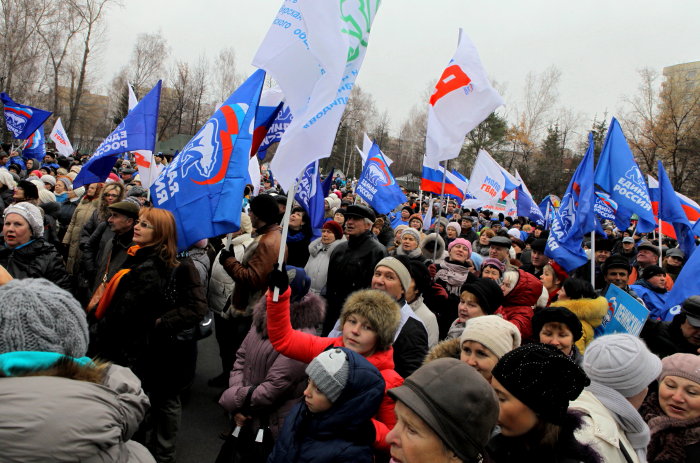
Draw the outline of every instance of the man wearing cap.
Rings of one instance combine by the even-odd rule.
[[[517,268],[510,263],[509,253],[512,243],[510,239],[502,236],[495,236],[489,240],[489,257],[497,259],[504,264],[506,271],[513,270],[517,270]]]
[[[644,340],[651,351],[662,358],[677,353],[700,354],[700,296],[696,295],[686,299],[683,303],[679,314],[674,317],[672,321],[666,322],[648,319],[643,328],[640,337]]]
[[[635,262],[637,254],[637,247],[636,249],[634,238],[630,236],[623,238],[620,245],[617,250],[612,253],[627,258],[631,266]]]
[[[668,250],[665,254],[663,262],[663,267],[667,274],[667,277],[673,279],[674,282],[682,269],[685,261],[685,253],[681,249],[677,248],[673,248]]]
[[[371,230],[376,217],[371,208],[363,205],[354,204],[348,206],[345,213],[345,230],[348,236],[348,240],[339,244],[332,253],[329,261],[328,276],[326,287],[326,297],[328,305],[322,332],[324,336],[330,332],[339,316],[341,308],[349,294],[360,289],[365,289],[370,287],[376,263],[387,255],[386,249],[375,237]]]
[[[461,232],[459,236],[461,238],[463,238],[472,243],[480,238],[473,227],[474,223],[474,218],[467,215],[463,215],[461,219]]]
[[[653,265],[645,268],[642,272],[642,277],[629,287],[638,294],[644,302],[644,304],[650,312],[649,318],[654,319],[662,318],[665,314],[666,301],[668,292],[665,287],[665,281],[667,278],[666,272],[659,266]]]
[[[530,244],[531,252],[531,263],[522,265],[520,268],[525,271],[539,278],[543,272],[544,266],[548,264],[550,260],[544,253],[546,246],[546,239],[536,239]]]
[[[606,293],[610,284],[614,285],[626,292],[637,300],[640,304],[644,305],[644,302],[635,291],[631,289],[627,282],[628,280],[631,267],[626,258],[619,255],[612,255],[602,266],[602,270],[605,281],[605,284],[602,289],[598,290],[599,295],[604,296]]]
[[[614,243],[612,240],[604,239],[596,239],[595,246],[595,253],[592,260],[595,267],[595,289],[598,290],[602,289],[605,285],[605,280],[602,269],[603,265],[611,255],[611,251]],[[590,281],[591,276],[591,263],[590,259],[587,263],[575,270],[574,277]]]
[[[125,168],[121,170],[120,176],[126,186],[132,182],[134,176],[135,170],[130,168]]]
[[[642,240],[637,247],[638,250],[636,260],[632,267],[629,277],[628,284],[633,285],[640,276],[645,267],[654,265],[658,265],[660,254],[659,248],[652,243],[646,240]],[[667,278],[665,281],[665,288],[669,291],[673,288],[673,279]]]
[[[109,214],[107,221],[99,224],[88,240],[87,245],[83,246],[82,263],[86,271],[85,275],[93,275],[91,290],[93,293],[102,281],[108,282],[117,271],[121,269],[127,258],[127,251],[133,244],[133,230],[139,216],[139,207],[135,202],[127,201],[121,201],[108,206]]]

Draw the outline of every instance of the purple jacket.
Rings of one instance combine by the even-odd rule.
[[[252,395],[250,405],[253,411],[254,426],[259,426],[259,415],[263,413],[268,414],[270,429],[276,439],[285,418],[289,411],[302,395],[306,385],[305,363],[290,359],[276,351],[270,342],[267,335],[265,296],[255,306],[253,314],[253,322],[250,330],[236,354],[236,358],[229,380],[229,387],[221,396],[219,404],[228,411],[234,413],[240,410],[251,387],[258,385]],[[323,321],[325,314],[325,301],[317,295],[309,293],[299,302],[292,303],[290,310],[293,328],[316,335],[316,326]]]

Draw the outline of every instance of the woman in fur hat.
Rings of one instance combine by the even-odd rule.
[[[394,369],[392,344],[401,319],[399,305],[387,292],[376,290],[362,290],[352,293],[344,303],[340,316],[341,336],[333,338],[316,336],[293,329],[290,322],[290,294],[288,277],[286,271],[274,270],[270,277],[270,290],[267,294],[267,324],[270,341],[277,351],[290,358],[307,363],[330,346],[339,347],[346,347],[362,355],[379,370],[385,381],[387,389],[400,386],[404,380]],[[375,448],[389,450],[385,440],[386,435],[396,422],[393,410],[394,401],[386,395],[373,422],[375,429]],[[277,302],[273,301],[274,287],[279,288],[279,298]]]

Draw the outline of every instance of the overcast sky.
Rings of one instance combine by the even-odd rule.
[[[421,95],[429,85],[437,80],[456,48],[458,28],[462,27],[476,44],[487,72],[505,88],[504,96],[508,107],[501,112],[511,115],[522,99],[524,78],[529,71],[540,72],[554,64],[562,73],[559,91],[561,105],[583,113],[586,130],[595,114],[615,115],[622,106],[622,97],[635,93],[639,81],[637,70],[645,66],[661,71],[664,66],[700,60],[700,2],[693,0],[650,1],[646,0],[583,1],[553,0],[384,0],[375,19],[366,57],[357,83],[374,96],[379,112],[388,109],[393,128],[397,129],[412,106],[421,103]],[[161,0],[124,0],[124,7],[110,11],[106,48],[103,58],[106,83],[127,59],[138,33],[161,30],[170,45],[173,56],[192,61],[204,51],[211,59],[225,46],[235,46],[240,69],[249,74],[254,71],[250,62],[282,2],[278,0],[207,0],[180,2]]]

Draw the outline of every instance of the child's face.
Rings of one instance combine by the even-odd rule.
[[[357,314],[350,314],[343,325],[342,331],[343,345],[348,348],[364,356],[368,356],[375,352],[377,341],[377,333],[366,318]]]
[[[309,379],[306,389],[304,391],[305,402],[309,410],[313,413],[320,413],[328,410],[332,407],[332,403],[316,386],[313,380]]]

